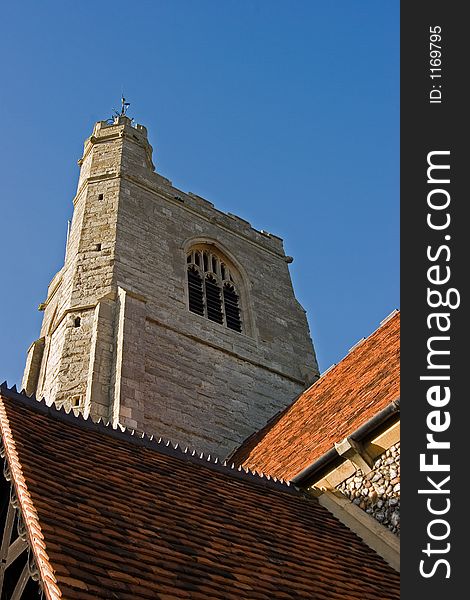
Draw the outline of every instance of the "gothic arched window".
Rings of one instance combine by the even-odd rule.
[[[189,310],[238,332],[242,332],[242,326],[238,291],[232,268],[228,266],[228,261],[213,249],[198,246],[191,249],[187,255],[187,282],[188,288]]]

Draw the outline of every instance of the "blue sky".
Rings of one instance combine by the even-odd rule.
[[[254,225],[283,237],[286,253],[295,257],[290,269],[298,299],[306,309],[321,371],[340,360],[359,339],[370,334],[392,310],[399,307],[399,2],[287,0],[184,0],[113,2],[28,1],[4,4],[0,26],[2,142],[0,146],[1,197],[0,269],[2,280],[0,316],[0,379],[20,384],[28,344],[38,337],[42,315],[36,308],[45,298],[48,282],[63,263],[67,221],[71,217],[78,176],[77,160],[96,120],[107,119],[119,104],[122,89],[131,103],[129,114],[148,128],[157,171],[172,180],[175,186],[207,198],[221,210],[238,214]]]

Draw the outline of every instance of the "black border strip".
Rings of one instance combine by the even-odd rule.
[[[423,2],[401,2],[401,349],[402,447],[401,562],[402,597],[430,600],[465,596],[466,582],[468,543],[466,445],[469,401],[466,383],[466,331],[470,331],[466,318],[468,236],[465,216],[468,193],[464,188],[467,154],[465,132],[468,128],[464,104],[468,67],[464,57],[468,54],[469,24],[464,20],[464,3],[429,0]],[[428,448],[428,433],[450,447]],[[436,168],[427,173],[429,163],[447,165],[450,169]],[[433,472],[427,467],[433,460],[439,465]],[[443,350],[443,354],[431,354],[429,348]],[[446,223],[444,228],[432,228],[428,220],[439,227]],[[441,202],[443,209],[429,206]],[[441,400],[448,392],[451,396],[447,401]],[[425,457],[420,469],[420,454]],[[445,306],[446,298],[453,307]],[[440,48],[429,45],[434,41]],[[438,312],[442,317],[431,317]]]

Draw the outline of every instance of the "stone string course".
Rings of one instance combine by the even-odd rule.
[[[360,469],[336,488],[367,513],[372,516],[398,536],[400,535],[400,442],[390,448],[375,461],[373,469],[365,476]]]

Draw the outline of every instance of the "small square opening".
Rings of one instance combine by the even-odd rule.
[[[72,408],[79,408],[80,406],[81,400],[81,396],[79,395],[73,395],[71,399],[71,404]]]

